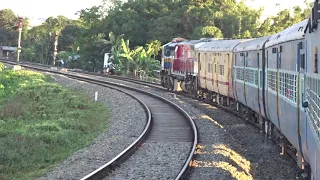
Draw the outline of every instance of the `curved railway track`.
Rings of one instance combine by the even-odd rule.
[[[188,165],[191,160],[197,144],[197,135],[196,128],[191,118],[185,111],[175,104],[157,95],[150,93],[146,93],[143,91],[128,87],[124,87],[121,85],[110,83],[113,86],[117,86],[116,88],[112,87],[113,88],[134,96],[135,97],[142,101],[149,110],[152,117],[152,119],[149,130],[149,134],[145,137],[145,141],[147,140],[159,142],[163,141],[168,142],[192,142],[193,144],[190,150],[190,155],[187,160],[180,172],[175,179],[181,179],[187,172]],[[94,179],[101,179],[106,170],[108,171],[115,168],[110,168],[119,164],[116,159],[112,161],[114,162],[109,162],[95,171],[89,174],[81,180]],[[81,77],[72,77],[75,79],[92,83],[106,87],[110,87],[110,86],[105,84],[106,82],[99,81],[88,78]],[[123,157],[119,155],[118,157],[120,161]],[[127,148],[129,152],[132,149]],[[120,153],[125,154],[126,152]]]
[[[141,143],[148,140],[158,142],[189,142],[192,144],[189,150],[189,155],[175,179],[182,179],[187,176],[188,169],[197,145],[197,129],[192,119],[187,112],[174,103],[166,99],[155,94],[138,89],[126,86],[116,83],[101,81],[94,79],[81,76],[44,69],[28,65],[20,64],[23,67],[30,69],[64,75],[70,78],[118,90],[127,94],[137,99],[144,108],[148,116],[147,124],[144,130],[136,140],[123,151],[110,161],[94,171],[82,178],[82,180],[102,179],[108,176],[109,173],[114,170],[126,159],[136,151],[144,147],[138,147]],[[16,65],[16,63],[4,61],[1,61],[8,64]]]
[[[215,102],[209,101],[206,99],[201,98],[192,96],[192,95],[184,93],[185,92],[177,92],[174,94],[180,95],[186,97],[204,102],[208,104],[210,104],[223,110],[228,113],[230,113],[244,120],[244,122],[253,126],[259,129],[260,129],[260,127],[254,120],[253,122],[251,118],[246,115],[236,111],[234,111],[234,109],[220,105],[219,104]],[[156,88],[164,91],[169,91],[165,88],[164,88],[159,84],[147,82],[141,80],[123,77],[115,76],[106,76],[102,75],[104,77],[105,77],[118,80],[122,80],[127,82],[136,83],[134,84],[144,85]],[[281,154],[286,153],[293,159],[296,161],[296,157],[294,152],[290,151],[292,150],[288,148],[282,150]],[[282,147],[281,141],[279,141],[279,140],[269,136],[269,139],[272,139],[274,143],[275,143],[279,146]],[[96,76],[96,74],[90,73],[86,73],[78,72],[81,74],[88,74]],[[102,76],[101,75],[97,75],[100,76]]]
[[[261,130],[259,131],[262,132],[261,127],[262,126],[258,124],[253,120],[246,114],[242,114],[241,112],[236,111],[232,108],[221,105],[216,102],[211,102],[213,101],[206,99],[193,96],[195,95],[188,94],[182,91],[178,91],[180,92],[175,92],[175,94],[179,95],[193,99],[201,101],[214,106],[223,110],[228,113],[230,113],[244,120],[244,122],[253,126]],[[166,91],[170,91],[158,84],[147,82],[145,82],[141,80],[123,77],[119,78],[116,76],[106,76],[106,77],[114,79],[124,80],[125,81],[143,85],[143,84],[157,88]],[[293,151],[289,148],[286,148],[282,150],[281,154],[287,153],[290,157],[296,161],[297,159],[295,152]],[[270,136],[269,139],[270,139],[275,143],[282,148],[283,148],[283,144],[282,144],[281,140],[275,138]]]

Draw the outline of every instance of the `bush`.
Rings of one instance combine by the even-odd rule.
[[[65,88],[55,83],[50,82],[51,80],[48,76],[30,71],[20,70],[22,71],[3,70],[0,74],[0,157],[1,164],[0,167],[0,179],[27,179],[36,177],[44,173],[51,167],[69,156],[74,152],[88,145],[106,126],[106,120],[108,116],[108,111],[105,105],[93,102],[87,95],[80,92],[75,92]]]

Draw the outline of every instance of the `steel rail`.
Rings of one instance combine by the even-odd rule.
[[[114,87],[110,86],[104,84],[96,83],[93,81],[85,81],[89,83],[98,85],[112,89],[114,89],[118,91],[126,94],[132,97],[138,101],[143,107],[147,115],[147,122],[143,131],[136,140],[132,143],[115,157],[111,160],[97,169],[86,175],[85,177],[81,178],[81,180],[96,180],[101,179],[107,176],[110,171],[112,170],[121,163],[129,156],[133,154],[133,153],[138,147],[142,142],[146,140],[152,128],[152,115],[150,110],[148,106],[141,100],[137,97],[131,94]],[[84,81],[86,80],[75,78],[71,78],[73,79],[82,80],[80,81]]]
[[[240,118],[246,123],[251,125],[254,127],[259,129],[260,127],[255,123],[249,120],[246,119],[248,118],[244,116],[238,112],[233,110],[233,109],[219,104],[215,102],[209,102],[204,99],[200,99],[184,92],[175,92],[175,94],[179,95],[193,99],[207,103],[221,109],[222,110],[228,113],[230,113]],[[290,148],[286,148],[286,151],[291,158],[295,161],[298,161],[294,152],[292,152]],[[164,91],[169,91],[161,86],[151,86]],[[281,147],[281,145],[276,139],[272,138],[272,141],[276,144]],[[124,77],[123,81],[127,81]],[[145,82],[148,83],[150,82]],[[80,71],[79,73],[81,73]],[[85,74],[84,72],[83,74]],[[93,73],[92,75],[94,75]],[[103,77],[105,77],[104,75]],[[106,77],[108,77],[107,75]],[[116,79],[115,77],[114,79]],[[138,82],[137,84],[139,84]]]
[[[198,133],[196,125],[188,113],[175,103],[153,93],[144,91],[140,89],[135,88],[123,85],[119,83],[109,82],[104,81],[76,75],[63,72],[56,71],[48,69],[44,69],[37,67],[36,67],[29,65],[19,64],[21,66],[27,68],[44,72],[48,72],[56,74],[64,75],[70,78],[88,82],[104,86],[108,86],[106,84],[119,87],[124,88],[142,93],[143,93],[160,100],[168,104],[176,109],[186,117],[192,129],[193,135],[193,141],[192,146],[190,149],[188,157],[185,162],[175,179],[177,180],[180,179],[184,179],[187,175],[188,171],[190,167],[190,162],[191,162],[195,152],[198,141]],[[92,172],[80,180],[93,179],[94,179],[102,177],[101,175],[95,175],[97,174],[110,166],[115,167],[111,165],[113,165],[117,164],[117,160],[115,158],[109,162],[93,172]],[[12,62],[2,61],[2,62],[14,65],[17,65],[17,63]],[[120,154],[116,157],[121,158]],[[84,73],[80,73],[78,74],[82,74]],[[122,81],[126,81],[128,80],[124,80]],[[124,154],[123,151],[122,154]]]

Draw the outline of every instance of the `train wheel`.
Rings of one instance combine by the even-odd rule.
[[[166,77],[164,79],[164,87],[168,89],[166,90],[169,90],[169,79],[170,78]]]
[[[161,85],[163,88],[165,84],[164,80],[164,77],[162,75],[161,78]]]
[[[216,94],[212,94],[212,102],[215,103],[217,102],[217,99],[215,98],[217,98]]]
[[[306,180],[315,180],[314,177],[313,173],[312,173],[310,165],[305,162],[303,162],[304,166],[303,164],[303,169],[301,173],[301,179]]]
[[[171,76],[168,81],[169,82],[169,86],[168,86],[170,91],[173,92],[174,88],[174,80]]]

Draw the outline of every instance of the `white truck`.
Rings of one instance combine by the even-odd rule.
[[[114,66],[112,60],[113,62],[113,57],[112,55],[109,59],[109,54],[111,53],[105,53],[104,60],[104,67],[103,65],[104,73],[106,74],[110,74],[110,75],[114,74],[115,67]]]

